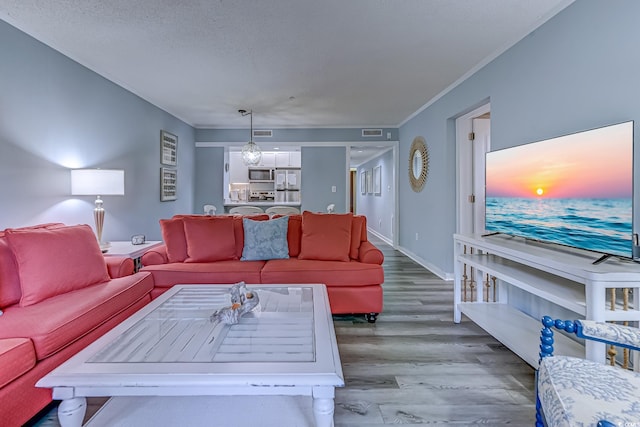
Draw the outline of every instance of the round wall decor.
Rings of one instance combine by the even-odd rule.
[[[424,137],[419,136],[414,138],[409,153],[409,179],[412,190],[418,192],[422,191],[426,182],[428,171],[428,162],[429,160],[427,148]]]

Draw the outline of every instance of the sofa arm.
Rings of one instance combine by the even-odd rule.
[[[166,249],[166,245],[163,244],[154,248],[150,249],[143,254],[141,258],[141,264],[144,266],[164,264],[169,263]]]
[[[128,257],[109,256],[105,257],[105,261],[109,275],[113,279],[128,276],[134,274],[134,261]]]
[[[362,241],[359,250],[359,256],[358,260],[363,263],[374,264],[382,265],[384,258],[383,254],[375,245],[368,241]]]

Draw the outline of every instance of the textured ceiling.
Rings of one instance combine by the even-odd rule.
[[[236,112],[241,108],[254,110],[254,127],[396,127],[451,85],[523,37],[567,5],[573,0],[172,0],[0,0],[0,18],[172,114],[197,127],[246,127],[246,120]]]

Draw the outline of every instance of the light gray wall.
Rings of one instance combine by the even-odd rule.
[[[125,170],[125,196],[105,196],[104,201],[106,212],[103,240],[128,240],[132,234],[143,233],[150,239],[160,239],[159,219],[191,211],[193,203],[194,159],[194,129],[183,122],[48,47],[0,20],[0,140],[0,224],[2,228],[36,224],[42,222],[87,223],[93,225],[93,197],[70,197],[70,168],[113,168]],[[178,136],[178,201],[160,203],[160,129],[166,130]]]
[[[197,147],[195,151],[194,212],[199,214],[204,212],[202,207],[206,204],[212,204],[217,207],[216,213],[220,214],[224,212],[224,192],[223,188],[224,164],[224,147]]]
[[[369,229],[374,231],[391,242],[393,239],[393,226],[395,206],[395,189],[393,183],[393,175],[394,165],[393,150],[389,150],[380,156],[367,162],[359,167],[357,171],[356,213],[367,216],[367,225]],[[360,187],[361,172],[364,170],[369,171],[373,175],[373,171],[376,166],[381,166],[381,195],[369,194],[361,194]]]
[[[640,38],[640,27],[636,24],[640,12],[640,2],[629,0],[606,2],[595,0],[582,0],[574,3],[415,117],[400,128],[400,165],[407,163],[410,144],[416,135],[424,136],[430,151],[429,175],[424,191],[415,194],[411,189],[406,174],[400,173],[400,197],[399,242],[402,247],[445,272],[453,272],[453,252],[452,235],[455,231],[455,118],[490,99],[491,105],[491,138],[492,150],[512,146],[609,124],[635,119],[636,148],[640,129],[640,104],[638,100],[638,73],[640,57],[637,53],[637,42]],[[635,196],[638,196],[640,174],[635,173]],[[417,231],[422,237],[417,242],[414,236]],[[636,166],[640,151],[635,149]],[[637,220],[640,209],[634,209]]]
[[[347,174],[346,147],[302,147],[302,210],[308,210],[314,212],[326,212],[327,206],[331,203],[335,204],[335,213],[341,213],[347,212],[346,199],[347,189],[346,182]],[[337,188],[335,193],[330,190],[333,185]]]

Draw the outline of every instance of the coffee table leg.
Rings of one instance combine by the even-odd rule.
[[[66,399],[61,402],[58,408],[58,419],[61,427],[81,427],[86,411],[86,398],[82,397],[75,397],[70,399]]]
[[[331,386],[326,388],[313,388],[313,409],[316,427],[329,427],[333,426],[334,416],[334,399],[335,389]]]

